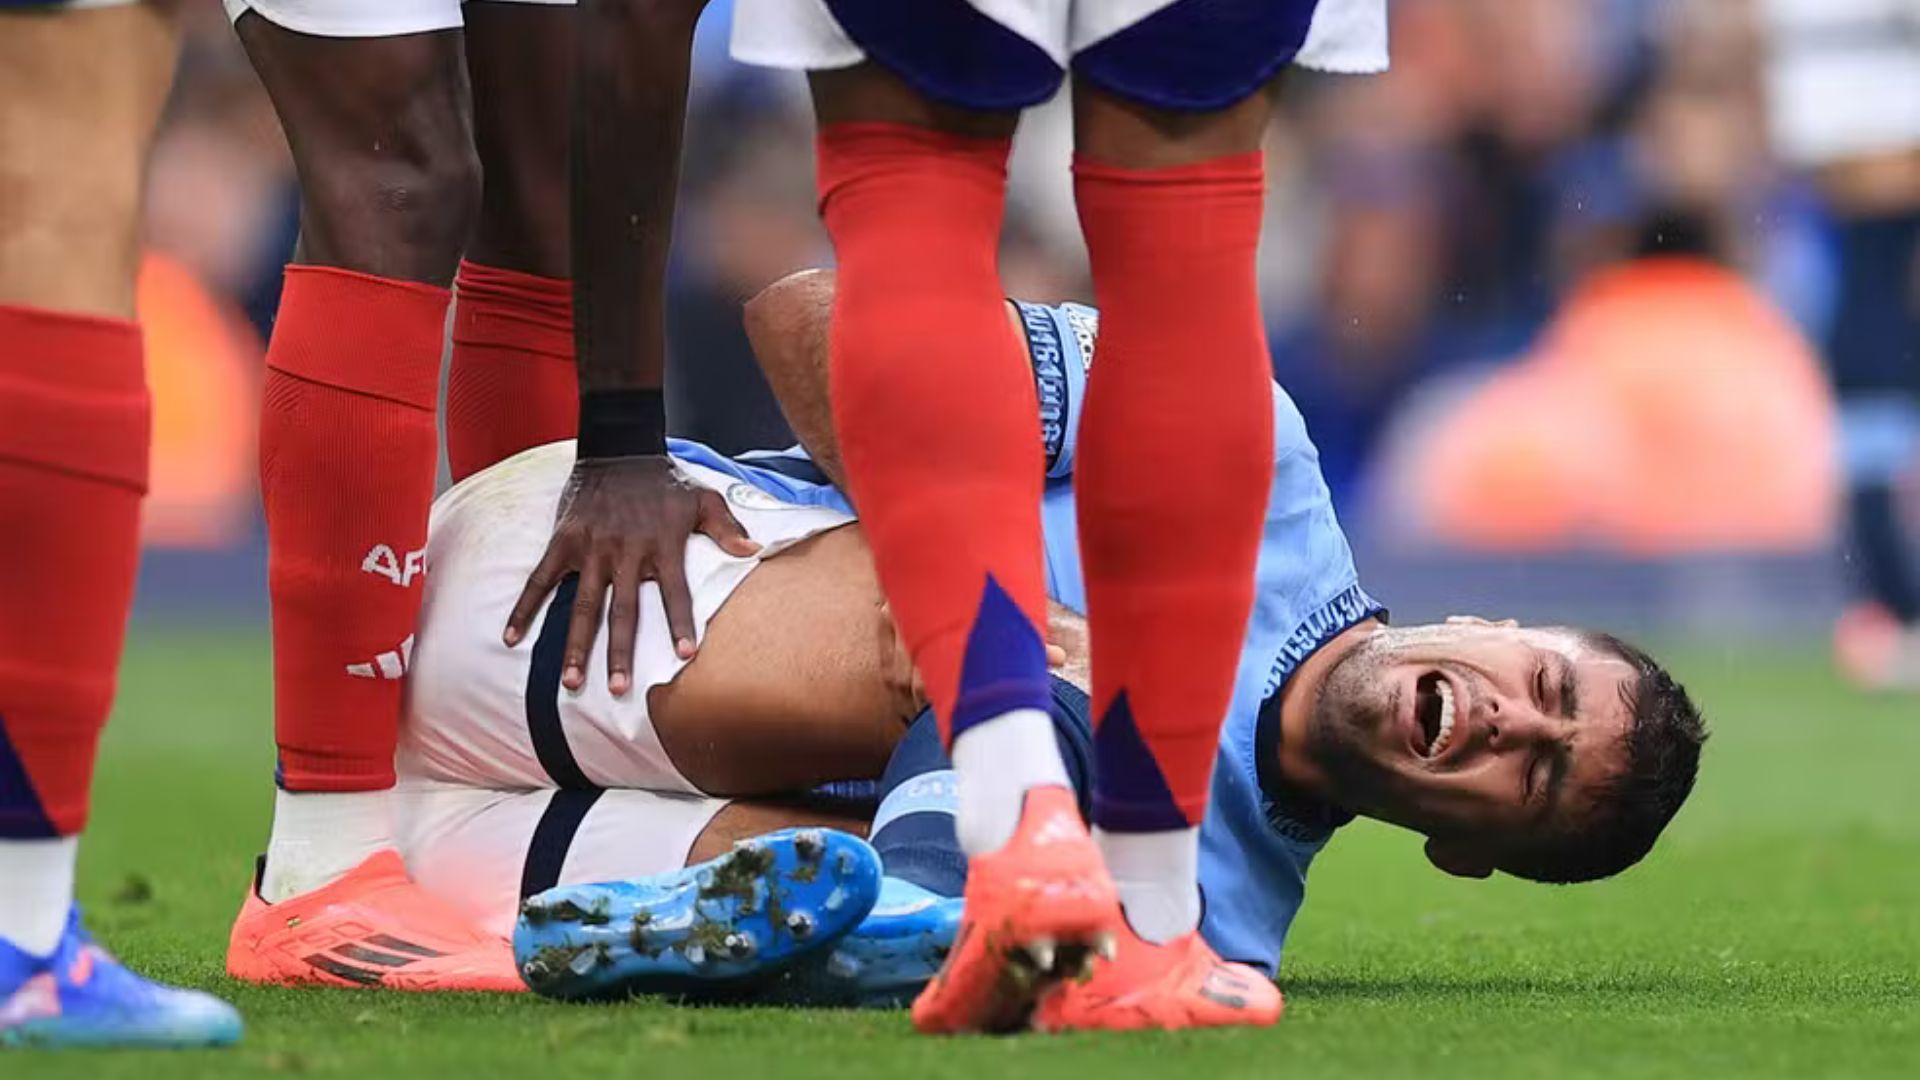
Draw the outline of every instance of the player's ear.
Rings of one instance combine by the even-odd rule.
[[[1519,624],[1516,619],[1489,620],[1483,617],[1474,615],[1453,615],[1447,617],[1446,623],[1450,625],[1470,625],[1501,628],[1517,628]]]
[[[1490,877],[1494,869],[1493,861],[1484,854],[1457,843],[1430,837],[1425,844],[1425,855],[1435,867],[1451,875],[1464,878],[1483,879]]]

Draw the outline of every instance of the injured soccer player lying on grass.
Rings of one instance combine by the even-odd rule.
[[[499,631],[543,545],[574,456],[569,443],[531,450],[457,485],[436,504],[427,559],[430,573],[399,760],[404,852],[415,877],[503,935],[515,933],[520,968],[534,990],[567,998],[650,992],[808,1003],[901,1003],[935,973],[955,928],[966,863],[954,837],[952,768],[887,612],[858,520],[833,482],[840,476],[824,381],[832,275],[812,271],[775,284],[747,307],[753,345],[805,448],[727,458],[685,441],[671,447],[691,482],[719,491],[762,550],[741,559],[696,536],[687,553],[687,577],[703,638],[691,662],[674,653],[653,582],[643,585],[633,692],[616,698],[599,677],[572,693],[560,686],[572,589],[554,598],[532,647],[505,648]],[[1395,627],[1361,585],[1299,413],[1274,386],[1275,467],[1253,611],[1201,836],[1202,932],[1220,955],[1274,976],[1311,861],[1342,824],[1360,814],[1424,834],[1428,859],[1445,872],[1482,878],[1497,870],[1547,883],[1585,881],[1618,873],[1644,856],[1691,790],[1705,730],[1685,691],[1648,655],[1602,632],[1461,618],[1426,627]],[[1093,769],[1072,478],[1074,431],[1098,321],[1089,308],[1008,305],[1032,359],[1045,437],[1045,521],[1056,735],[1079,792]],[[590,664],[605,669],[604,639]]]

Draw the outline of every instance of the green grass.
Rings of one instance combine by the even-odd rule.
[[[81,886],[96,932],[143,971],[227,994],[251,1024],[243,1046],[221,1054],[0,1056],[0,1078],[319,1076],[896,1078],[1064,1075],[1080,1078],[1258,1076],[1920,1076],[1920,702],[1858,697],[1837,684],[1815,653],[1680,651],[1677,668],[1708,708],[1717,730],[1698,795],[1650,863],[1614,883],[1570,888],[1451,881],[1425,866],[1414,838],[1364,823],[1342,834],[1319,864],[1282,973],[1290,1010],[1276,1030],[1167,1036],[949,1041],[914,1038],[903,1015],[556,1004],[529,999],[256,989],[232,984],[220,972],[226,930],[267,824],[271,749],[265,635],[162,635],[152,626],[136,633],[100,772],[95,825],[86,843]]]

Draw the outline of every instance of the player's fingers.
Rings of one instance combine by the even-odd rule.
[[[543,557],[530,574],[510,613],[503,635],[503,642],[511,648],[524,639],[533,619],[556,586],[564,571],[565,556],[559,540],[555,538],[549,545]]]
[[[563,660],[562,685],[570,691],[578,691],[584,686],[586,663],[596,637],[603,610],[609,577],[599,560],[594,560],[582,573],[570,615],[568,636]]]
[[[1048,642],[1045,646],[1047,665],[1049,669],[1056,669],[1064,667],[1067,661],[1066,651],[1061,646]]]
[[[727,506],[724,498],[717,492],[707,491],[701,497],[700,531],[716,542],[727,554],[739,557],[747,557],[758,553],[762,545],[752,539]]]
[[[611,586],[612,591],[607,622],[608,642],[608,690],[616,697],[624,696],[631,689],[633,664],[639,617],[639,575],[636,567],[624,566],[616,569]]]
[[[655,568],[669,629],[676,653],[681,659],[691,659],[696,650],[692,600],[687,582],[683,554],[676,550],[666,549],[656,555]]]

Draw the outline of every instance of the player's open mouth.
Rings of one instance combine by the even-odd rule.
[[[1416,753],[1430,760],[1438,758],[1450,745],[1455,725],[1455,708],[1452,686],[1439,672],[1431,672],[1420,677],[1416,683],[1415,713],[1416,725],[1414,745]]]

